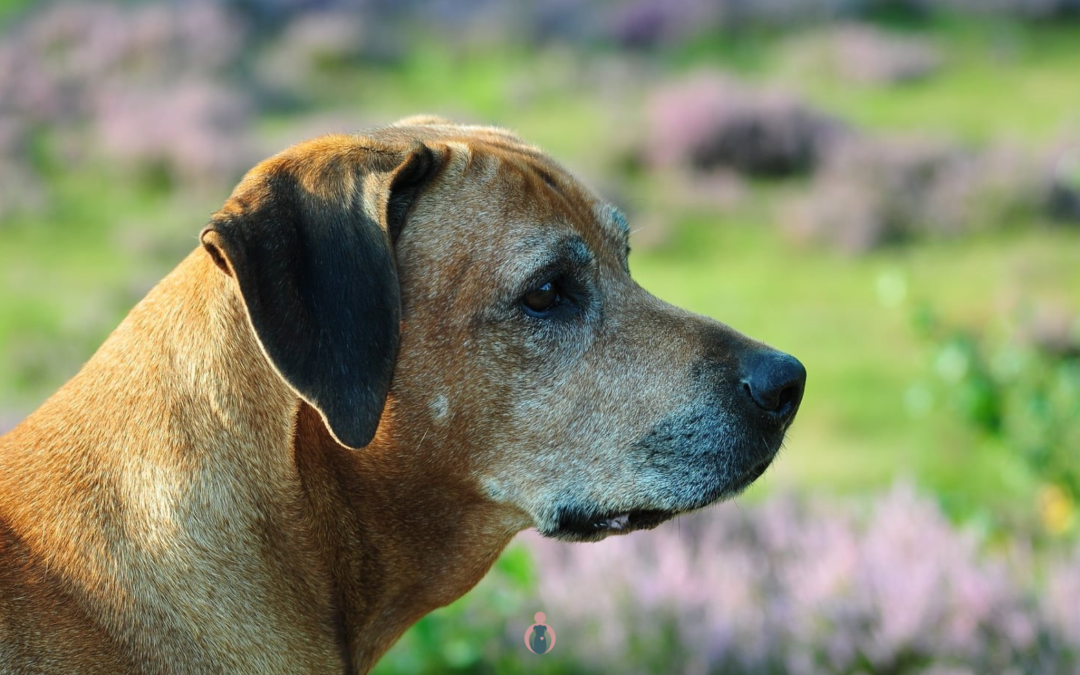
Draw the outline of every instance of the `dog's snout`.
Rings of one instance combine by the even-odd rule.
[[[786,422],[793,417],[802,399],[806,377],[806,370],[802,363],[795,358],[782,352],[768,351],[756,354],[744,363],[743,387],[748,396],[756,406],[781,422]]]

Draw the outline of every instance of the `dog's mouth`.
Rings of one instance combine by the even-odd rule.
[[[639,509],[606,512],[599,514],[578,508],[567,508],[560,510],[557,527],[552,531],[542,531],[543,536],[573,541],[594,541],[616,534],[624,534],[635,531],[652,529],[678,516],[738,495],[762,475],[771,463],[771,456],[749,468],[733,481],[719,486],[708,494],[683,508],[669,510],[651,509]]]
[[[633,531],[651,529],[679,515],[681,511],[641,509],[622,512],[615,512],[598,515],[588,515],[572,512],[564,512],[555,531],[545,532],[545,536],[574,541],[587,541],[601,539],[611,534],[628,533]]]
[[[637,510],[626,513],[622,513],[612,517],[602,517],[589,524],[591,530],[629,531],[653,528],[671,518],[677,516],[680,512],[656,510]]]

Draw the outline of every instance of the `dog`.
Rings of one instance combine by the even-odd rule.
[[[202,232],[199,245],[136,306],[79,373],[0,441],[0,674],[364,673],[421,616],[462,596],[483,577],[511,537],[526,528],[567,541],[588,541],[644,529],[740,493],[770,465],[801,403],[806,375],[802,363],[710,319],[670,306],[647,293],[630,277],[628,221],[539,150],[507,131],[422,116],[356,136],[331,135],[293,146],[250,170]]]

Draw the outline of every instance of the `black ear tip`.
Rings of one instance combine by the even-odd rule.
[[[372,423],[357,419],[347,420],[324,419],[327,428],[338,443],[353,450],[361,450],[370,444],[374,438],[378,427],[378,420]]]
[[[358,390],[349,395],[344,387],[335,387],[336,394],[331,400],[308,401],[320,414],[327,429],[337,442],[346,447],[356,450],[364,448],[371,443],[377,432],[385,403],[385,397],[372,392]],[[376,387],[376,391],[382,392],[388,389],[388,385]]]

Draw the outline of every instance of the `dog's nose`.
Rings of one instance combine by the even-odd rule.
[[[758,353],[744,361],[744,374],[742,382],[745,391],[756,406],[781,422],[786,422],[793,417],[801,401],[805,387],[806,371],[802,363],[795,358],[782,352],[769,350]]]

